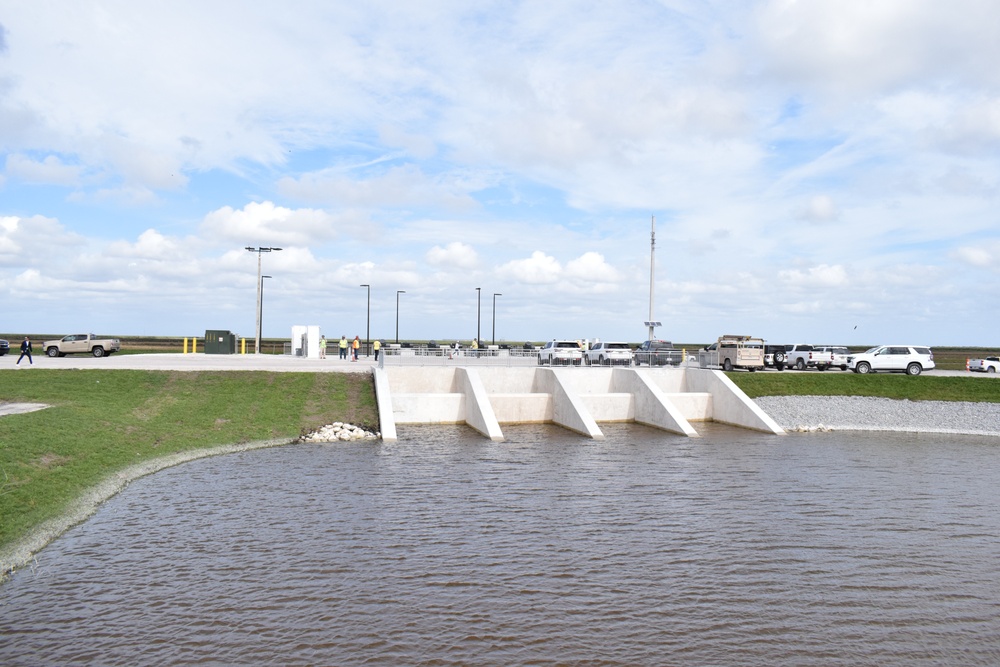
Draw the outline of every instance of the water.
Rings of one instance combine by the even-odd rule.
[[[461,427],[407,427],[398,443],[299,445],[200,460],[137,481],[41,553],[36,564],[0,587],[0,665],[99,664],[306,665],[1000,665],[1000,519],[995,482],[1000,478],[1000,440],[983,438],[845,433],[769,436],[713,425],[702,426],[705,438],[687,439],[632,425],[605,428],[609,440],[596,443],[554,427],[504,427],[509,441],[495,444]]]

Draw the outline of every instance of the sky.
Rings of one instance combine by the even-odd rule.
[[[255,336],[259,254],[263,279],[263,335],[289,338],[293,325],[318,325],[327,337],[535,342],[558,338],[642,341],[650,319],[651,231],[655,219],[652,309],[659,339],[706,343],[723,334],[758,335],[773,343],[1000,345],[1000,5],[993,0],[810,0],[422,1],[84,0],[80,2],[0,0],[0,333],[198,336],[214,328]],[[245,248],[280,247],[260,254]]]

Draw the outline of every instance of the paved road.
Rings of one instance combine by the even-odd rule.
[[[360,357],[358,362],[340,360],[337,355],[322,360],[280,355],[254,354],[221,355],[163,353],[159,354],[115,354],[100,358],[84,355],[75,355],[51,358],[44,355],[33,355],[34,364],[29,366],[27,357],[16,366],[19,353],[0,356],[0,370],[11,369],[27,370],[40,368],[59,369],[122,369],[195,371],[218,370],[244,370],[290,372],[366,372],[375,364],[372,358]]]
[[[29,366],[26,358],[17,367],[18,352],[0,357],[0,370],[20,368],[89,369],[124,369],[193,371],[216,370],[247,370],[289,372],[367,372],[375,363],[372,357],[360,357],[358,362],[340,360],[337,354],[322,360],[281,355],[255,354],[218,355],[165,353],[155,354],[116,354],[101,358],[84,355],[50,358],[43,354],[34,356],[34,366]],[[971,377],[997,379],[1000,374],[971,373],[967,371],[934,370],[925,372],[927,376]],[[460,366],[463,361],[471,365],[489,365],[490,360],[463,359],[449,362]],[[786,373],[815,373],[820,371],[813,370],[799,371],[785,370]],[[824,373],[836,374],[844,371],[830,370]],[[398,358],[392,365],[400,365]],[[407,359],[407,366],[415,360]],[[768,368],[767,373],[778,372]]]

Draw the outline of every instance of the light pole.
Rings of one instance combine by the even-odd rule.
[[[477,335],[476,337],[477,345],[479,345],[481,340],[480,324],[481,316],[481,286],[476,288],[477,294]]]
[[[397,345],[399,342],[399,295],[406,292],[403,290],[396,290],[396,336],[395,341]]]
[[[259,328],[259,332],[262,336],[262,323],[263,301],[263,283],[264,279],[269,279],[273,277],[269,275],[262,275],[260,283],[260,300],[258,316]]]
[[[248,246],[244,248],[250,252],[256,252],[258,256],[257,306],[255,349],[255,354],[260,354],[261,323],[262,284],[261,271],[261,253],[276,251],[281,251],[283,248],[275,247],[252,247]]]
[[[370,291],[371,289],[369,284],[363,284],[359,286],[362,287],[367,288],[367,299],[366,322],[366,348],[370,351]]]
[[[495,337],[495,330],[496,308],[496,296],[502,296],[502,293],[493,293],[493,302],[492,325],[492,344],[496,346]]]

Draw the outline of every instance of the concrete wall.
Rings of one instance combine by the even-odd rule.
[[[713,420],[772,433],[784,432],[720,371],[688,369],[461,367],[415,366],[376,370],[376,389],[379,394],[379,408],[383,423],[466,423],[493,440],[503,440],[500,423],[554,423],[593,438],[604,438],[597,423],[634,421],[684,435],[698,436],[689,422]],[[392,396],[382,401],[382,391]]]

